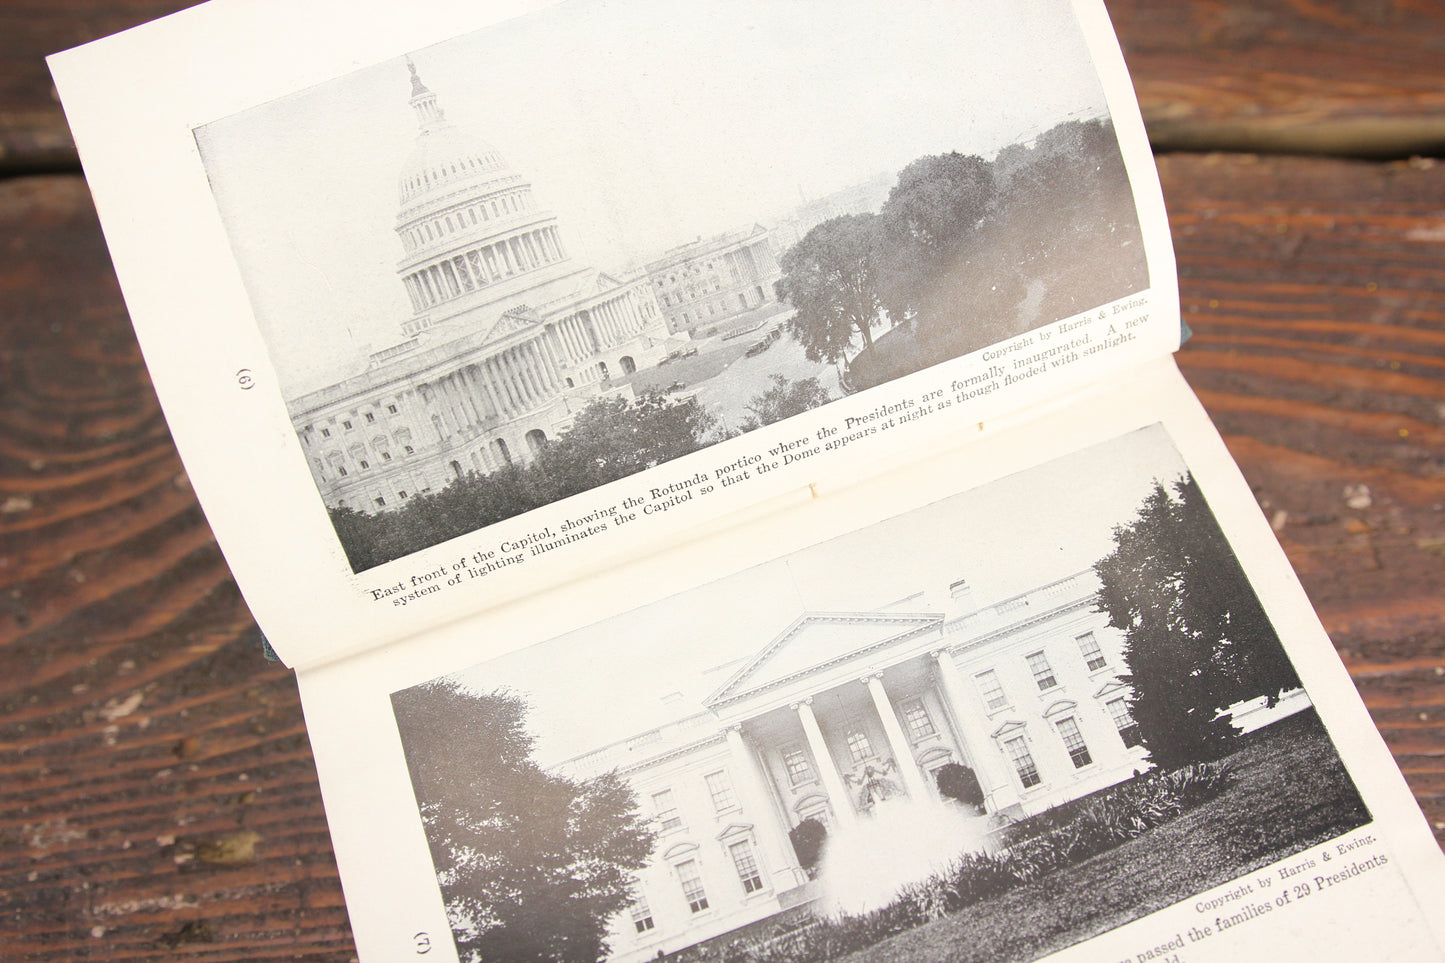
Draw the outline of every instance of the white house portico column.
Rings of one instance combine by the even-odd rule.
[[[756,756],[748,746],[739,725],[728,726],[726,737],[732,764],[730,768],[746,814],[750,815],[754,826],[753,836],[773,880],[775,889],[780,892],[802,885],[806,879],[786,834],[786,826],[780,825],[777,809],[773,804],[758,767]]]
[[[936,662],[944,693],[965,731],[958,734],[973,765],[991,811],[997,811],[1018,801],[1010,776],[1000,768],[1000,761],[991,750],[988,721],[975,707],[965,691],[963,681],[952,658],[945,649],[932,653]]]
[[[840,824],[851,826],[856,823],[857,815],[845,784],[836,767],[811,708],[811,697],[791,705],[797,714],[818,767],[820,777],[831,801],[834,813]]]
[[[928,787],[913,757],[912,752],[881,681],[881,674],[873,674],[862,680],[867,686],[881,720],[898,768],[909,796],[920,801],[930,798]]]

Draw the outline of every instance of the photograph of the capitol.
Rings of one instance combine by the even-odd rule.
[[[650,273],[620,279],[572,259],[557,213],[540,207],[527,177],[510,167],[498,151],[449,123],[437,99],[409,60],[412,106],[418,125],[415,147],[402,172],[396,234],[405,253],[397,272],[414,313],[400,325],[404,340],[372,354],[366,371],[291,400],[289,409],[326,505],[373,510],[401,504],[413,494],[441,488],[468,472],[487,473],[530,457],[569,428],[575,415],[600,394],[633,395],[622,379],[663,360],[705,316],[720,322],[769,304],[778,269],[763,230],[717,239],[659,262]],[[701,265],[710,271],[704,299],[675,292],[677,274],[695,275]],[[665,288],[668,307],[679,306],[673,319],[653,291]],[[699,301],[695,316],[680,310],[686,300]]]
[[[196,143],[301,455],[354,571],[361,571],[1141,290],[1149,281],[1129,177],[1078,24],[1067,4],[1042,1],[1024,17],[1004,22],[1014,55],[1050,57],[1046,71],[1026,71],[968,30],[966,19],[928,11],[880,19],[870,0],[855,0],[833,29],[839,55],[810,65],[816,84],[794,90],[786,52],[817,27],[811,11],[739,0],[674,24],[643,2],[612,10],[577,1],[373,65],[195,128]],[[859,118],[850,106],[905,82],[913,91],[914,113]],[[675,79],[691,70],[687,44],[707,50],[715,78],[679,94]],[[917,85],[919,70],[952,76],[966,48],[975,80]],[[877,31],[895,32],[914,54],[911,64],[891,59]],[[877,252],[842,268],[827,262],[842,243]],[[593,44],[599,16],[615,43]],[[907,227],[918,218],[943,218],[924,231]]]

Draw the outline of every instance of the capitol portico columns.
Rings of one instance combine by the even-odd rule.
[[[549,394],[556,391],[560,386],[560,380],[542,341],[540,338],[529,342],[529,351],[533,354],[534,361],[542,375],[544,383]]]
[[[515,348],[508,348],[503,355],[503,361],[518,395],[520,404],[520,410],[525,412],[533,407],[533,399],[521,374]]]
[[[500,352],[492,357],[491,362],[496,374],[497,383],[505,392],[509,409],[508,413],[509,419],[517,416],[521,410],[521,400],[515,387],[512,383],[509,372],[505,364],[504,352]]]
[[[522,376],[515,348],[508,348],[502,357],[518,393],[522,411],[530,410],[533,405],[533,399],[526,383]]]
[[[487,376],[484,367],[473,364],[466,369],[471,383],[488,402],[489,417],[498,417],[502,410]]]
[[[523,349],[532,376],[538,387],[540,399],[544,400],[550,393],[551,385],[546,373],[545,368],[537,352],[535,342],[529,341],[524,344]]]
[[[898,768],[909,796],[919,801],[930,798],[928,786],[914,759],[908,742],[898,721],[882,682],[882,674],[871,674],[863,680],[867,686],[884,729]]]
[[[539,376],[536,370],[532,359],[526,345],[524,344],[517,347],[516,352],[517,361],[525,384],[529,392],[531,407],[535,408],[539,404],[543,391]]]
[[[780,892],[791,889],[805,882],[806,878],[798,864],[790,842],[781,832],[776,808],[765,784],[756,757],[742,736],[741,725],[728,726],[726,734],[735,786],[742,798],[745,813],[754,814],[754,839],[774,881],[774,889]]]
[[[461,370],[459,369],[449,374],[448,379],[452,391],[456,395],[466,421],[469,426],[475,426],[481,423],[482,418],[474,399],[465,384],[465,380]]]
[[[857,816],[848,790],[834,763],[811,707],[812,698],[808,698],[792,705],[799,718],[818,768],[819,774],[831,802],[833,812],[840,825],[851,826],[856,824]]]

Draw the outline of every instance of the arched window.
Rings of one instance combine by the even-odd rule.
[[[620,365],[624,375],[632,375],[636,370],[636,365],[634,359],[630,356],[622,356],[620,359]]]
[[[501,461],[504,463],[510,464],[512,460],[507,444],[503,439],[499,438],[493,440],[493,445]]]
[[[451,460],[450,465],[456,478],[460,479],[463,475],[463,471],[460,462],[456,460]]]
[[[798,823],[810,818],[827,825],[831,823],[831,810],[827,797],[816,792],[805,796],[794,805],[794,812]]]
[[[536,454],[541,451],[547,440],[545,432],[540,429],[534,429],[527,432],[525,436],[525,440],[532,454]]]

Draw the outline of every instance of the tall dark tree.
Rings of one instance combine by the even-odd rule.
[[[462,959],[472,961],[547,961],[551,963],[592,963],[606,955],[606,921],[629,903],[632,878],[651,855],[655,835],[638,812],[634,792],[614,773],[579,782],[546,773],[532,759],[533,737],[525,730],[525,703],[510,693],[477,694],[451,681],[434,681],[393,694],[392,702],[445,906]]]
[[[1188,474],[1168,489],[1157,484],[1132,522],[1114,529],[1115,550],[1094,566],[1102,584],[1096,602],[1111,624],[1125,633],[1124,659],[1130,671],[1122,678],[1134,688],[1129,707],[1153,762],[1166,768],[1219,756],[1228,750],[1234,734],[1230,718],[1220,712],[1240,700],[1263,696],[1273,705],[1280,694],[1301,684],[1274,630],[1194,479]]]
[[[1116,270],[1133,276],[1132,265],[1139,258],[1126,249],[1142,244],[1129,181],[1112,124],[1103,120],[1064,122],[1042,134],[1022,158],[1015,159],[1001,203],[1007,209],[1021,266],[1030,272],[1042,271],[1050,258],[1077,259],[1081,250],[1100,248],[1115,251]],[[1086,308],[1098,303],[1097,294],[1086,290],[1078,307]],[[1005,161],[1001,153],[994,166]]]
[[[844,358],[856,332],[865,349],[873,345],[871,330],[880,323],[880,303],[876,287],[874,252],[877,218],[871,214],[841,216],[818,224],[780,258],[781,278],[775,283],[779,298],[796,308],[796,314],[786,323],[789,334],[803,346],[808,360],[832,363]]]
[[[991,210],[997,193],[990,164],[979,157],[954,153],[921,157],[903,169],[880,213],[878,270],[880,298],[895,322],[916,316],[927,319],[954,314],[946,305],[957,285],[949,282],[963,267],[982,222]]]

